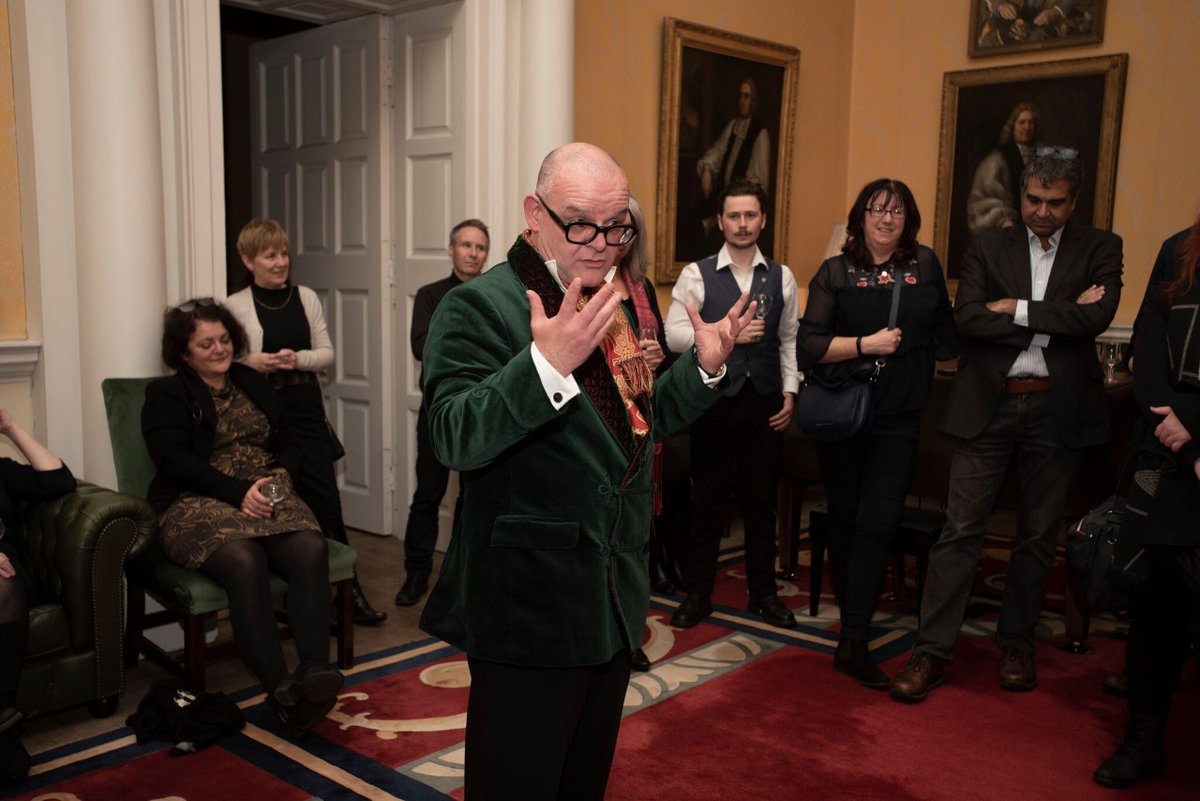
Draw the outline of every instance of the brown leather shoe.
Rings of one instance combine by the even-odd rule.
[[[929,691],[942,684],[944,660],[927,654],[914,653],[905,667],[891,680],[890,695],[897,700],[912,703],[923,701]]]
[[[1037,676],[1032,654],[1014,647],[1005,647],[1002,652],[999,674],[999,684],[1002,689],[1016,692],[1029,691],[1035,689],[1037,685]]]

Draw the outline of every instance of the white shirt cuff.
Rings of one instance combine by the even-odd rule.
[[[1035,346],[1040,348],[1044,348],[1048,346],[1050,342],[1050,335],[1042,333],[1032,335],[1031,346]]]
[[[531,344],[530,348],[532,360],[537,371],[544,391],[553,408],[559,410],[580,393],[580,389],[572,374],[564,377],[555,370],[541,353],[535,344]]]
[[[1028,327],[1028,301],[1024,299],[1018,299],[1016,302],[1016,311],[1013,318],[1015,324],[1024,327]]]
[[[706,371],[697,364],[697,369],[699,370],[703,383],[710,388],[715,387],[724,377],[727,371],[726,365],[722,364],[717,374],[710,377]]]

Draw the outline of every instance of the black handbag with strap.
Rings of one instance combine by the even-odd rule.
[[[804,382],[796,403],[795,415],[800,432],[817,442],[838,442],[855,438],[870,428],[874,410],[873,389],[887,361],[882,356],[873,360],[862,359],[818,365],[806,371]],[[890,311],[887,328],[894,329],[896,325],[902,281],[898,275],[893,283]]]

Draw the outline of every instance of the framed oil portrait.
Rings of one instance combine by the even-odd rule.
[[[1128,54],[1116,54],[1099,57],[945,73],[943,83],[942,114],[933,245],[951,282],[955,280],[971,237],[982,230],[1020,224],[1020,172],[1039,147],[1056,146],[1074,151],[1083,164],[1083,178],[1073,216],[1103,230],[1111,228],[1117,159]]]
[[[664,29],[663,85],[664,106],[660,129],[659,192],[656,214],[657,232],[655,279],[658,284],[672,284],[686,264],[716,253],[725,241],[716,226],[718,192],[730,179],[745,178],[762,184],[768,195],[766,227],[758,243],[763,253],[785,263],[789,192],[800,57],[799,49],[666,17]]]
[[[971,6],[968,53],[972,58],[1002,55],[1017,52],[1054,49],[1102,42],[1105,13],[1105,0],[967,0]]]

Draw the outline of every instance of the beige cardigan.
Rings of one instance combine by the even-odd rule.
[[[333,365],[335,355],[324,318],[322,305],[316,293],[306,286],[296,284],[310,329],[312,349],[296,351],[298,370],[322,373]],[[249,353],[261,353],[263,345],[263,332],[255,310],[250,286],[226,298],[224,304],[247,332]]]

